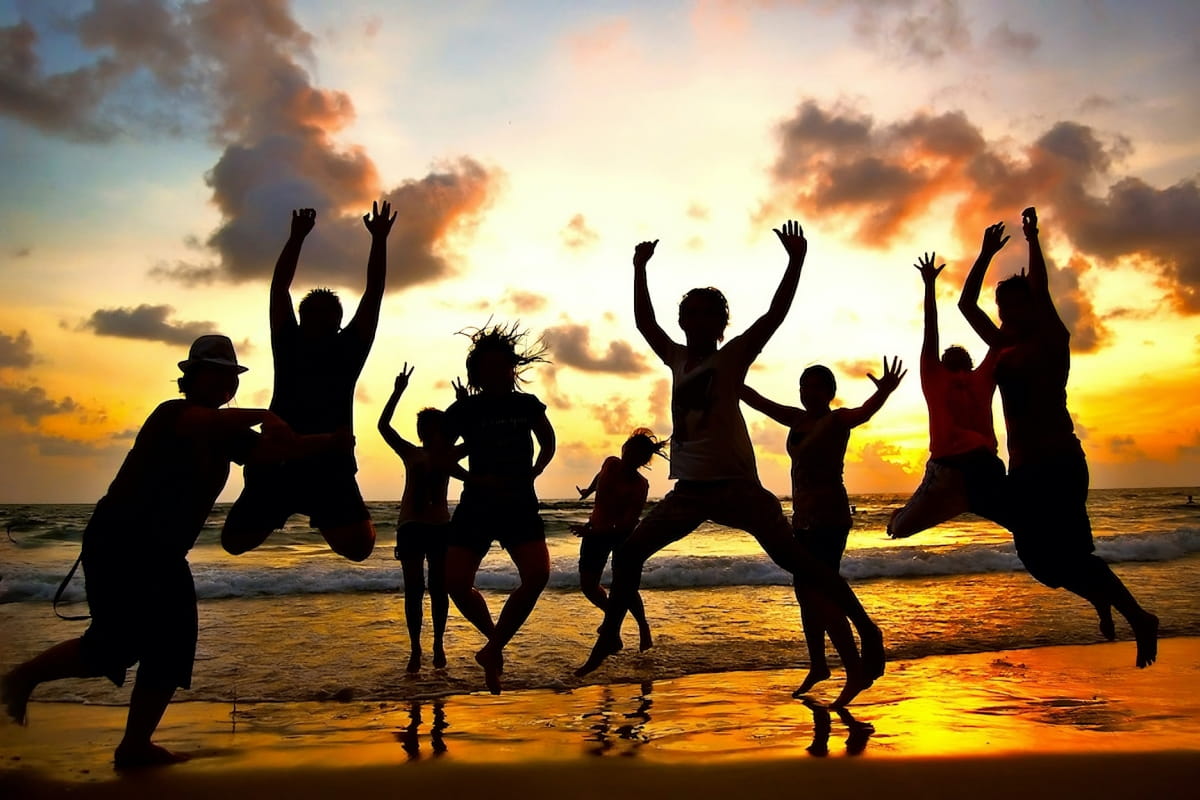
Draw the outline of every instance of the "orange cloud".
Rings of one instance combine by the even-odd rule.
[[[1083,352],[1101,347],[1107,333],[1078,282],[1078,276],[1095,262],[1107,265],[1120,258],[1134,257],[1157,270],[1157,279],[1177,309],[1185,313],[1200,313],[1200,201],[1200,182],[1190,179],[1159,190],[1134,177],[1117,179],[1103,197],[1093,194],[1088,187],[1111,178],[1112,167],[1130,152],[1130,142],[1119,135],[1106,143],[1089,127],[1065,120],[1054,124],[1037,139],[1015,150],[990,141],[961,111],[934,115],[921,111],[907,119],[883,124],[849,106],[826,108],[809,99],[777,127],[781,150],[772,170],[772,192],[757,216],[759,222],[790,210],[850,224],[857,244],[877,248],[888,248],[915,233],[931,207],[949,202],[954,208],[953,227],[962,246],[974,247],[983,228],[999,219],[1012,218],[1027,204],[1040,207],[1044,236],[1065,238],[1079,254],[1061,269],[1050,264],[1051,280],[1061,315],[1074,332],[1073,348]]]
[[[370,239],[356,218],[382,196],[400,212],[388,244],[394,266],[387,288],[392,290],[436,279],[451,272],[445,249],[451,234],[471,229],[502,184],[501,173],[465,156],[437,167],[427,175],[385,190],[372,158],[360,147],[339,144],[333,136],[354,121],[354,108],[348,93],[316,87],[302,63],[311,57],[312,36],[297,23],[286,0],[211,0],[175,6],[153,0],[110,0],[61,23],[65,32],[75,34],[83,47],[99,54],[93,62],[70,72],[45,75],[39,65],[37,33],[28,22],[0,29],[0,113],[67,138],[105,140],[120,130],[161,127],[147,115],[199,112],[211,118],[211,136],[225,148],[206,178],[223,221],[206,239],[208,262],[156,266],[150,273],[192,286],[223,279],[238,281],[267,278],[286,235],[289,210],[299,207],[318,208],[322,221],[306,245],[302,269],[307,280],[341,286],[359,285]],[[105,102],[118,90],[124,91],[121,103]],[[144,72],[153,81],[133,81]]]

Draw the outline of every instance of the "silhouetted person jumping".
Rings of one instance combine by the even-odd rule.
[[[915,264],[924,282],[924,333],[920,361],[921,386],[928,410],[931,454],[921,483],[906,505],[892,514],[886,532],[893,538],[906,538],[969,511],[1004,524],[1004,504],[1000,498],[1006,470],[997,455],[998,446],[993,424],[992,401],[996,385],[995,370],[1000,351],[992,348],[977,368],[965,348],[953,344],[939,357],[939,338],[935,280],[946,265],[934,266],[936,255],[927,253]],[[985,236],[977,262],[990,262],[998,249],[999,240],[990,228]]]
[[[315,225],[316,213],[312,208],[292,212],[291,233],[277,261],[270,289],[270,323],[275,372],[271,409],[300,434],[328,433],[342,429],[352,431],[355,386],[376,334],[387,273],[386,240],[396,217],[386,200],[379,209],[378,204],[362,219],[371,236],[366,288],[353,319],[341,329],[343,311],[338,296],[328,289],[312,289],[299,304],[299,321],[294,311],[290,292],[304,239]],[[256,466],[245,471],[245,488],[229,512],[222,533],[222,544],[229,553],[239,555],[259,546],[295,512],[307,515],[335,552],[353,561],[363,561],[372,553],[376,533],[355,479],[357,465],[352,452],[309,457],[278,464]]]
[[[798,586],[825,618],[825,624],[847,670],[846,688],[837,702],[847,702],[883,672],[885,659],[881,635],[846,582],[796,542],[777,498],[759,483],[752,445],[738,402],[748,368],[787,315],[796,291],[808,245],[797,222],[792,221],[775,231],[790,259],[767,312],[741,334],[719,348],[730,316],[724,295],[713,287],[689,290],[680,303],[678,320],[687,344],[675,344],[657,322],[649,294],[646,269],[658,241],[639,243],[634,252],[634,306],[636,325],[656,355],[673,371],[672,398],[671,477],[677,479],[676,487],[645,516],[628,540],[614,552],[612,588],[603,624],[590,656],[575,674],[586,675],[621,648],[620,626],[639,586],[643,565],[652,555],[708,520],[750,532],[774,561],[795,575]],[[861,660],[845,617],[853,619],[862,640]]]
[[[580,588],[586,598],[602,611],[608,606],[608,595],[600,584],[604,567],[612,553],[629,537],[636,525],[647,500],[649,483],[638,471],[649,464],[654,455],[660,454],[667,442],[657,440],[649,429],[639,428],[633,432],[623,445],[620,457],[611,456],[605,459],[600,470],[586,488],[576,487],[582,501],[595,492],[596,499],[588,522],[571,530],[581,538],[579,562]],[[636,593],[629,606],[639,628],[639,650],[646,651],[653,643],[640,593]]]
[[[809,366],[800,376],[799,391],[802,408],[783,405],[765,398],[748,386],[743,386],[741,398],[746,404],[790,429],[785,443],[791,462],[793,519],[792,529],[796,538],[814,557],[834,571],[839,570],[852,522],[849,502],[843,478],[845,454],[851,429],[865,423],[880,409],[904,376],[899,359],[895,357],[890,365],[884,360],[882,378],[867,374],[877,389],[861,407],[832,409],[830,405],[836,396],[836,381],[832,371],[822,365]],[[792,695],[800,698],[818,683],[831,676],[825,653],[825,629],[823,616],[809,601],[810,593],[802,591],[798,582],[796,590],[810,663],[810,671]]]
[[[1136,666],[1145,668],[1156,660],[1158,618],[1144,609],[1104,561],[1096,555],[1086,505],[1090,473],[1067,407],[1066,388],[1070,363],[1069,332],[1058,315],[1050,293],[1046,263],[1039,243],[1036,213],[1031,206],[1022,213],[1023,230],[1029,246],[1029,272],[1005,278],[996,286],[996,301],[1002,326],[997,327],[977,303],[990,258],[977,261],[967,278],[959,306],[967,320],[991,348],[999,351],[996,372],[1008,434],[1009,470],[1005,491],[1010,503],[1008,524],[1020,559],[1032,576],[1051,588],[1063,587],[1089,601],[1097,609],[1102,634],[1108,639],[1116,638],[1111,612],[1114,606],[1131,624],[1137,644]],[[1003,223],[995,223],[985,234],[985,242],[992,241],[997,252],[1010,238],[1003,235]]]
[[[450,518],[447,500],[449,474],[457,460],[456,451],[447,438],[445,412],[434,408],[424,408],[416,414],[416,429],[420,445],[413,444],[398,434],[392,426],[391,421],[399,399],[407,387],[413,370],[405,362],[379,418],[378,429],[383,438],[402,460],[405,468],[405,480],[396,529],[395,558],[401,562],[404,579],[405,614],[410,641],[410,657],[406,670],[411,673],[419,672],[422,654],[420,639],[425,589],[429,591],[433,632],[433,667],[440,669],[446,666],[444,639],[449,603],[445,580],[445,564]],[[425,565],[428,561],[428,575],[426,580]]]
[[[555,433],[545,413],[546,406],[534,396],[519,390],[523,374],[532,364],[545,361],[542,342],[526,343],[526,334],[516,327],[497,325],[475,331],[466,361],[467,382],[470,392],[446,409],[446,433],[450,443],[462,438],[469,461],[469,471],[456,464],[451,473],[465,484],[453,517],[446,563],[447,589],[463,616],[488,639],[474,657],[484,670],[486,684],[493,694],[501,691],[500,676],[503,669],[503,650],[530,614],[549,579],[550,563],[534,482],[553,458],[556,446]],[[486,601],[473,584],[480,564],[496,539],[507,552],[518,570],[520,584],[509,596],[497,620],[493,621]],[[539,446],[535,460],[533,441]]]
[[[227,480],[230,462],[295,456],[332,449],[351,450],[349,436],[294,436],[272,412],[261,409],[221,409],[236,393],[241,372],[232,343],[226,336],[211,334],[196,338],[177,383],[185,398],[164,401],[148,416],[107,492],[96,505],[83,534],[81,557],[92,621],[82,637],[59,643],[7,673],[0,686],[6,713],[23,725],[30,695],[39,683],[71,677],[105,677],[122,687],[128,667],[138,663],[124,736],[113,755],[117,769],[173,763],[187,759],[150,741],[177,687],[190,688],[198,632],[197,601],[187,556]],[[261,436],[250,428],[261,423],[266,431]]]

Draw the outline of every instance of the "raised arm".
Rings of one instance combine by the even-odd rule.
[[[533,477],[538,478],[553,459],[556,449],[556,436],[553,428],[544,412],[540,416],[534,419],[532,425],[532,431],[539,448],[538,454],[533,465]]]
[[[998,222],[985,229],[979,255],[968,273],[958,305],[959,309],[976,333],[990,346],[998,345],[1001,340],[999,329],[986,313],[979,307],[978,302],[986,272],[995,254],[1000,251],[1010,238],[1004,235],[1004,222]]]
[[[858,408],[837,410],[848,428],[859,426],[869,420],[884,404],[887,399],[896,389],[907,371],[902,369],[902,362],[895,356],[889,366],[886,356],[883,360],[884,371],[881,378],[877,378],[869,372],[867,377],[876,385],[876,392]]]
[[[935,287],[936,278],[945,267],[945,263],[935,267],[936,253],[925,253],[914,265],[920,273],[924,284],[924,331],[921,355],[921,367],[923,371],[938,362],[940,346],[939,341],[938,318]]]
[[[747,385],[743,385],[740,394],[740,399],[751,407],[775,421],[786,426],[792,426],[797,415],[801,413],[801,409],[777,403],[764,397]]]
[[[368,343],[373,341],[377,327],[386,283],[387,263],[386,245],[388,236],[396,217],[388,201],[382,201],[382,208],[378,202],[373,203],[372,212],[363,217],[364,224],[371,235],[371,244],[367,267],[367,278],[366,287],[360,300],[354,316],[346,328],[355,331]]]
[[[634,307],[635,321],[637,328],[654,352],[664,362],[669,361],[675,344],[657,322],[648,287],[647,265],[654,253],[658,240],[639,243],[635,248],[633,259],[634,273]]]
[[[385,442],[403,459],[417,449],[415,445],[401,437],[390,424],[398,402],[408,385],[409,379],[415,367],[411,368],[405,362],[400,373],[396,376],[393,391],[385,403],[378,422],[378,429]]]
[[[290,289],[297,269],[300,254],[304,240],[314,227],[316,215],[315,210],[310,208],[303,208],[292,211],[290,234],[277,260],[271,281],[269,300],[269,321],[273,332],[298,325],[290,293]]]
[[[582,500],[594,493],[597,487],[603,469],[596,474],[586,488],[575,487],[579,495],[579,499]]]
[[[780,229],[774,229],[789,258],[787,267],[770,305],[766,313],[753,323],[743,336],[751,352],[758,353],[782,323],[788,313],[796,292],[801,271],[807,252],[807,243],[800,224],[794,220],[786,222]]]
[[[1063,331],[1067,330],[1061,319],[1053,302],[1049,289],[1047,267],[1040,244],[1036,211],[1034,207],[1027,207],[1022,213],[1022,229],[1028,244],[1029,252],[1029,265],[1027,275],[1034,303],[1042,317]]]

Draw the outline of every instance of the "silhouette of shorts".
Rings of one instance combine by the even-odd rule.
[[[82,557],[86,591],[92,619],[82,638],[82,656],[91,673],[107,676],[116,686],[123,686],[128,668],[138,662],[138,682],[156,688],[190,688],[198,633],[197,603],[192,575],[185,556],[146,556],[127,549],[89,546]],[[103,533],[88,531],[92,538]]]
[[[674,488],[646,514],[627,541],[614,555],[614,561],[621,561],[642,563],[660,549],[687,536],[706,521],[746,531],[755,537],[773,559],[783,558],[791,546],[792,534],[778,498],[755,480],[738,478],[713,481],[678,480]]]
[[[536,496],[531,495],[516,497],[491,496],[486,500],[465,498],[454,511],[449,539],[449,546],[466,548],[480,557],[486,554],[493,541],[498,541],[503,549],[510,550],[515,546],[531,542],[545,542],[544,523],[538,513],[538,504]]]
[[[1004,524],[1007,503],[1003,499],[1004,465],[990,449],[981,448],[963,454],[934,459],[927,462],[922,482],[906,504],[893,513],[886,529],[890,538],[906,538],[950,520],[969,511]]]
[[[581,573],[602,572],[612,552],[624,542],[632,532],[632,528],[618,528],[607,531],[584,533],[581,537],[580,551],[578,568]]]
[[[835,571],[839,571],[840,563],[848,540],[849,527],[843,526],[816,526],[808,528],[794,529],[794,534],[797,540],[819,561]]]
[[[248,465],[244,470],[245,488],[229,512],[226,524],[236,529],[255,530],[275,530],[283,527],[291,515],[299,513],[309,517],[311,526],[318,529],[330,529],[369,520],[370,515],[359,490],[352,467],[348,467],[343,463],[314,458],[291,461],[280,464],[266,464]]]
[[[433,560],[444,558],[451,527],[449,523],[430,523],[415,521],[399,522],[396,533],[397,541],[393,556],[398,560],[406,560],[412,558],[423,559],[427,557]]]

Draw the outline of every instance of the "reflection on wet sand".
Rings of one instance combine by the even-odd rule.
[[[583,714],[583,718],[592,722],[585,740],[585,753],[598,756],[608,755],[635,756],[640,748],[651,740],[645,729],[651,719],[649,710],[653,704],[652,696],[653,682],[645,681],[640,684],[640,694],[632,698],[637,704],[634,711],[622,714],[617,709],[612,686],[603,686],[599,710]]]
[[[402,730],[395,732],[395,737],[405,752],[409,761],[414,761],[421,758],[419,727],[423,721],[422,714],[422,701],[412,700],[409,706],[409,724]],[[431,701],[433,721],[430,731],[430,744],[433,757],[440,757],[448,751],[445,741],[444,732],[448,727],[444,709],[445,703],[443,698],[438,698]]]
[[[832,729],[832,722],[830,709],[805,698],[804,705],[812,711],[813,727],[813,740],[806,750],[811,756],[822,757],[829,755],[829,740]],[[871,723],[857,720],[848,709],[841,707],[834,710],[849,732],[845,741],[847,755],[856,756],[863,753],[875,729]]]

